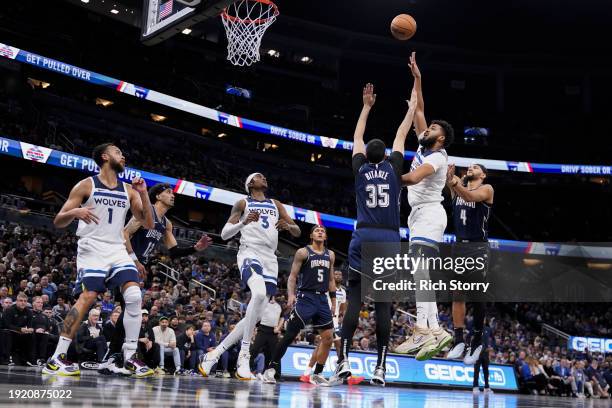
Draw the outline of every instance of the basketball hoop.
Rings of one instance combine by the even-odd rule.
[[[240,0],[226,7],[221,15],[228,41],[228,54],[227,58],[232,64],[240,66],[249,66],[260,60],[260,56],[259,49],[261,44],[261,40],[266,30],[275,20],[279,13],[277,6],[270,0]]]

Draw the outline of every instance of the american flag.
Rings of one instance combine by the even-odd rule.
[[[161,5],[159,11],[159,18],[160,20],[165,18],[172,14],[173,8],[173,0],[169,0]]]

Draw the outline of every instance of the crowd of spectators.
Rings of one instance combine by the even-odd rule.
[[[172,372],[184,373],[193,372],[198,356],[213,349],[234,327],[249,300],[249,294],[240,290],[237,265],[212,259],[198,258],[166,259],[162,253],[157,255],[181,273],[177,284],[161,274],[158,265],[153,264],[141,285],[143,296],[142,312],[143,320],[139,343],[139,351],[142,359],[159,373]],[[0,351],[0,363],[41,365],[55,348],[63,318],[73,302],[72,287],[76,277],[76,237],[70,232],[51,232],[0,223],[0,303],[2,307],[0,322],[3,333]],[[559,321],[561,315],[574,316],[573,322],[588,322],[593,328],[587,333],[604,335],[609,324],[610,307],[598,305],[567,308],[557,304],[514,304],[489,307],[487,325],[491,328],[490,362],[514,365],[523,390],[538,394],[606,397],[612,382],[612,357],[588,352],[571,352],[555,339],[545,336],[537,327],[537,322],[550,318],[549,323]],[[103,294],[80,327],[68,355],[75,359],[102,362],[107,355],[108,343],[112,338],[121,307],[111,292]],[[370,304],[363,304],[352,346],[354,350],[372,351],[376,350],[375,313]],[[393,304],[392,349],[403,341],[413,324],[410,313],[415,305]],[[228,376],[235,366],[238,350],[232,348],[222,356],[218,369],[219,375]],[[442,326],[452,330],[452,317],[448,305],[439,305],[439,315]],[[281,276],[279,280],[281,290],[276,298],[283,308],[283,316],[287,315],[285,291],[287,277]],[[317,334],[306,330],[296,340],[297,344],[316,344]],[[189,283],[193,279],[216,289],[218,294],[213,299],[209,292]],[[466,328],[469,333],[473,323],[473,315],[468,308]],[[586,325],[574,323],[570,326],[580,334]],[[255,362],[259,370],[263,365],[263,354]]]

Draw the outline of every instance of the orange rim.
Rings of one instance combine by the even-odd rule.
[[[241,22],[249,24],[262,24],[268,21],[272,17],[264,18],[259,18],[254,20],[250,19],[244,19],[234,16],[227,14],[227,6],[221,14],[221,17],[230,21],[235,22]],[[272,7],[273,11],[273,17],[275,17],[279,15],[278,6],[270,0],[244,0],[247,1],[258,2]]]

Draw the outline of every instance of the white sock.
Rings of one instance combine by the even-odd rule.
[[[61,354],[67,354],[68,350],[69,347],[72,341],[73,340],[69,338],[64,336],[60,336],[59,339],[56,349],[52,357],[55,359],[56,358]]]
[[[416,326],[420,328],[427,328],[428,316],[428,302],[416,302],[416,309],[417,317]]]
[[[429,324],[429,328],[433,331],[438,330],[439,328],[437,303],[435,302],[427,302],[427,321]]]
[[[249,279],[247,283],[251,291],[251,299],[248,305],[244,318],[245,324],[243,333],[241,350],[250,346],[251,340],[255,327],[260,320],[269,298],[266,295],[266,290],[265,283],[262,276],[254,273]]]
[[[123,293],[125,304],[125,312],[123,321],[123,325],[125,330],[125,340],[123,348],[124,360],[127,361],[135,352],[137,348],[137,343],[142,321],[141,306],[141,301],[142,301],[140,289],[136,286],[129,286]]]

